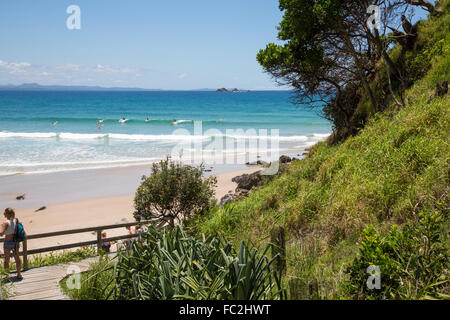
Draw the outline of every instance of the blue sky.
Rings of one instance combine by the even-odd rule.
[[[162,89],[187,89],[233,87],[244,89],[278,89],[270,77],[262,71],[256,60],[256,53],[268,43],[276,40],[277,32],[275,28],[283,18],[276,0],[110,0],[41,0],[37,1],[13,0],[0,2],[0,84],[32,82],[43,84],[88,85],[153,88]],[[73,3],[81,8],[81,30],[69,30],[66,26],[66,21],[69,16],[65,9]]]
[[[30,1],[17,0],[0,2],[0,59],[8,68],[8,72],[0,72],[0,84],[12,83],[35,82],[43,84],[71,84],[176,89],[232,87],[255,89],[268,89],[277,87],[267,74],[263,73],[256,60],[257,51],[276,38],[276,26],[282,19],[277,0],[230,0],[226,1],[206,0],[113,0]],[[81,30],[69,30],[66,26],[67,15],[66,10],[70,4],[77,4],[81,10]]]

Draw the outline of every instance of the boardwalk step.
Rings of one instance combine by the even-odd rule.
[[[13,282],[6,285],[11,296],[8,298],[11,300],[70,300],[69,297],[62,292],[59,283],[67,274],[68,268],[71,266],[77,266],[81,272],[88,271],[90,264],[98,261],[98,257],[93,257],[77,262],[67,264],[41,267],[28,270],[22,272],[24,279],[21,281]]]

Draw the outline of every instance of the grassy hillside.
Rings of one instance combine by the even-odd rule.
[[[418,227],[420,213],[437,213],[440,217],[438,231],[440,235],[448,235],[449,181],[449,156],[450,96],[438,97],[431,100],[437,81],[450,80],[450,16],[447,9],[443,16],[420,22],[420,36],[418,44],[414,50],[400,55],[400,48],[394,48],[391,54],[396,61],[415,71],[416,78],[406,93],[406,108],[400,109],[393,104],[389,109],[371,116],[363,130],[359,134],[331,147],[325,141],[312,147],[306,159],[294,162],[281,175],[252,193],[248,198],[213,211],[207,215],[192,220],[190,226],[196,232],[210,234],[217,232],[223,233],[230,241],[250,240],[257,244],[270,242],[270,233],[274,226],[282,226],[286,229],[287,280],[318,281],[321,298],[348,298],[356,296],[348,290],[349,274],[346,269],[355,263],[368,239],[368,230],[381,239],[392,235],[392,225]],[[444,269],[444,275],[440,275],[439,291],[445,293],[448,288],[448,273]],[[448,270],[448,239],[444,238],[444,263]],[[417,239],[413,237],[416,245],[408,246],[410,251],[422,248]],[[406,293],[406,297],[421,298],[423,293]],[[381,69],[377,82],[384,76]]]

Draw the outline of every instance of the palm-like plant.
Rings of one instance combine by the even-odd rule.
[[[262,253],[253,245],[241,242],[238,252],[220,236],[197,239],[188,235],[180,226],[170,230],[158,231],[151,227],[142,242],[133,242],[131,249],[118,255],[114,268],[115,287],[110,294],[117,299],[137,299],[141,300],[154,299],[230,299],[251,300],[285,298],[284,292],[281,288],[281,272],[273,267],[275,258],[269,259],[267,255],[270,245]]]

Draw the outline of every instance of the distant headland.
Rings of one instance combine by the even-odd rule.
[[[41,85],[37,83],[22,83],[24,84],[16,85],[9,84],[7,85],[0,85],[0,90],[27,91],[162,91],[159,89],[145,89],[141,88],[121,87],[105,87],[97,86],[67,85]]]

